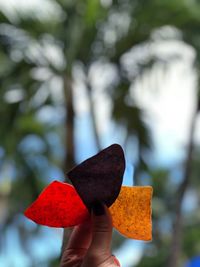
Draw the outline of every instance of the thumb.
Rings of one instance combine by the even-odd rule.
[[[90,266],[97,267],[113,267],[120,266],[118,262],[116,261],[115,257],[112,256],[110,250],[112,235],[112,221],[111,216],[107,207],[98,202],[95,202],[92,208],[92,241],[84,261],[82,265],[82,267],[86,267]]]
[[[93,205],[92,212],[92,240],[90,248],[90,251],[98,251],[99,254],[105,253],[110,253],[110,249],[112,236],[112,219],[108,209],[106,206],[98,202]]]
[[[115,267],[120,265],[116,262],[116,260],[111,254],[110,250],[112,234],[112,221],[111,216],[107,207],[98,202],[93,205],[92,212],[92,241],[84,262],[83,263],[82,267],[86,267],[91,266],[95,267],[98,266],[106,267],[107,266],[111,267],[111,266]]]

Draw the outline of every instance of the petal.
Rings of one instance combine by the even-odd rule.
[[[108,206],[111,206],[119,194],[122,182],[125,167],[125,163],[124,154],[121,146],[117,144],[113,144],[100,152],[96,155],[88,159],[77,166],[71,170],[68,174],[68,176],[83,201],[89,210],[94,202],[102,202]]]
[[[122,186],[120,193],[118,197],[114,203],[109,209],[111,213],[113,222],[113,226],[122,234],[126,237],[140,240],[144,240],[148,241],[152,239],[152,230],[151,213],[151,209],[152,187],[148,186],[140,186],[132,187]]]
[[[53,227],[69,227],[77,225],[85,221],[89,215],[88,211],[73,186],[58,181],[54,181],[44,189],[35,202],[32,203],[30,207],[27,208],[25,212],[25,216],[37,223],[40,224]]]

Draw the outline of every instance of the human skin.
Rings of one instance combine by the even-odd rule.
[[[113,267],[120,266],[118,261],[111,253],[110,246],[111,248],[112,230],[112,221],[108,208],[97,202],[94,206],[90,219],[84,223],[78,226],[74,227],[68,243],[64,251],[61,259],[61,263],[60,267]]]

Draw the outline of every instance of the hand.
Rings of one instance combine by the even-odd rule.
[[[98,203],[94,206],[91,218],[86,222],[78,226],[74,227],[68,243],[63,253],[60,267],[113,267],[120,266],[118,261],[111,253],[110,249],[112,234],[112,222],[110,214],[106,206],[105,206]]]

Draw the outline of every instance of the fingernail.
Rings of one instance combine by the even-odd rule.
[[[104,215],[105,214],[105,210],[104,205],[100,202],[96,201],[98,202],[95,202],[92,206],[92,210],[94,214],[94,215],[99,216]]]
[[[119,260],[114,256],[116,255],[112,255],[113,257],[114,262],[116,265],[117,266],[121,267]]]

